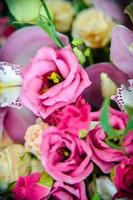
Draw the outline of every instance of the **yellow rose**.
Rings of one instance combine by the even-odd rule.
[[[38,120],[37,123],[37,124],[30,126],[27,130],[25,134],[25,145],[26,151],[27,151],[33,154],[39,159],[40,159],[40,147],[42,136],[43,131],[47,128],[48,128],[48,124]]]
[[[31,165],[31,156],[27,153],[26,153],[23,145],[17,144],[14,144],[10,145],[6,148],[2,150],[0,150],[0,182],[1,182],[6,185],[8,185],[11,183],[12,183],[17,180],[19,176],[25,176],[29,174],[30,173]]]
[[[41,160],[35,159],[37,158],[32,158],[31,163],[31,173],[39,172],[43,172],[44,170],[44,169],[40,161]]]
[[[110,17],[105,15],[103,12],[94,8],[90,8],[92,9],[86,9],[80,12],[77,16],[73,24],[72,34],[74,38],[80,38],[84,41],[86,45],[92,48],[99,48],[104,47],[109,40],[110,40],[112,31],[114,24],[114,23]]]
[[[74,14],[74,10],[69,2],[62,0],[47,0],[47,4],[50,10],[53,14],[54,21],[57,31],[62,32],[68,32],[70,30]]]

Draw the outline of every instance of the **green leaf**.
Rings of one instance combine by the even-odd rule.
[[[132,2],[126,7],[125,12],[127,14],[128,14],[133,24],[133,2]]]
[[[45,172],[43,172],[40,179],[39,184],[40,184],[46,187],[51,188],[53,186],[53,182],[54,182],[53,178]]]
[[[5,0],[9,9],[9,10],[13,16],[17,19],[17,21],[25,23],[34,22],[40,15],[40,10],[42,6],[42,4],[40,0]]]
[[[102,200],[102,199],[98,193],[99,192],[95,192],[93,195],[91,200]]]
[[[48,33],[48,34],[53,40],[57,46],[61,48],[62,47],[64,46],[62,42],[59,38],[56,31],[55,27],[51,21],[48,20],[50,19],[45,18],[43,19],[41,19],[37,21],[37,25]]]

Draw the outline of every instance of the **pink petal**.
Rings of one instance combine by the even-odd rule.
[[[111,49],[111,57],[113,62],[117,67],[120,70],[125,73],[131,78],[133,78],[133,50],[132,53],[129,49],[130,46],[133,42],[133,32],[131,31],[127,28],[121,25],[117,25],[113,30],[112,36]]]
[[[3,60],[12,63],[17,64],[26,65],[29,61],[35,55],[37,50],[42,47],[45,46],[54,47],[52,48],[57,48],[56,46],[46,33],[41,29],[37,27],[33,26],[34,27],[26,27],[18,30],[13,33],[7,40],[6,44],[1,48],[0,53],[0,60]],[[68,40],[67,37],[59,33],[60,37],[65,45],[68,44]]]
[[[24,141],[24,137],[26,129],[31,125],[35,123],[35,120],[36,118],[31,111],[30,112],[27,108],[23,107],[23,108],[19,110],[14,108],[11,108],[9,109],[4,122],[4,127],[11,138],[16,142],[23,143]]]
[[[97,108],[99,108],[102,102],[103,98],[102,99],[101,88],[101,83],[100,74],[103,72],[107,73],[110,78],[119,86],[122,84],[128,85],[127,84],[128,76],[115,67],[113,64],[107,63],[100,63],[92,65],[90,67],[86,68],[86,71],[88,75],[90,80],[92,83],[88,88],[84,90],[83,95],[84,98],[92,105]]]

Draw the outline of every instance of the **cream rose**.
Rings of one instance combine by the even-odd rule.
[[[92,4],[92,0],[83,0],[84,3],[89,6],[90,5]]]
[[[70,30],[74,14],[74,10],[69,2],[62,0],[47,0],[47,4],[49,8],[53,15],[53,18],[55,23],[56,29],[60,32],[68,32]]]
[[[26,132],[25,135],[25,145],[26,151],[27,151],[33,154],[39,159],[40,159],[40,146],[42,138],[42,134],[44,130],[44,129],[48,128],[48,124],[47,123],[43,123],[41,120],[37,120],[37,124],[35,124],[29,127]]]
[[[114,24],[113,20],[108,16],[107,16],[101,11],[94,8],[90,8],[92,9],[87,9],[80,12],[77,16],[73,24],[72,33],[73,37],[76,38],[80,38],[84,41],[87,46],[94,48],[99,48],[104,47],[106,43],[110,40],[112,31]]]
[[[6,148],[2,150],[0,150],[0,182],[1,182],[6,185],[8,185],[13,182],[16,181],[19,176],[24,176],[29,174],[30,173],[31,161],[31,157],[29,154],[25,153],[25,150],[23,145],[15,144],[11,144],[13,145],[10,145]]]

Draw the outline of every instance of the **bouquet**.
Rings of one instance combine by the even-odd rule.
[[[0,9],[1,13],[0,24],[0,200],[105,200],[115,200],[122,199],[133,200],[133,34],[132,30],[133,14],[133,3],[127,1],[126,3],[104,0],[76,0],[71,2],[63,0],[5,0],[5,3],[0,1]]]

